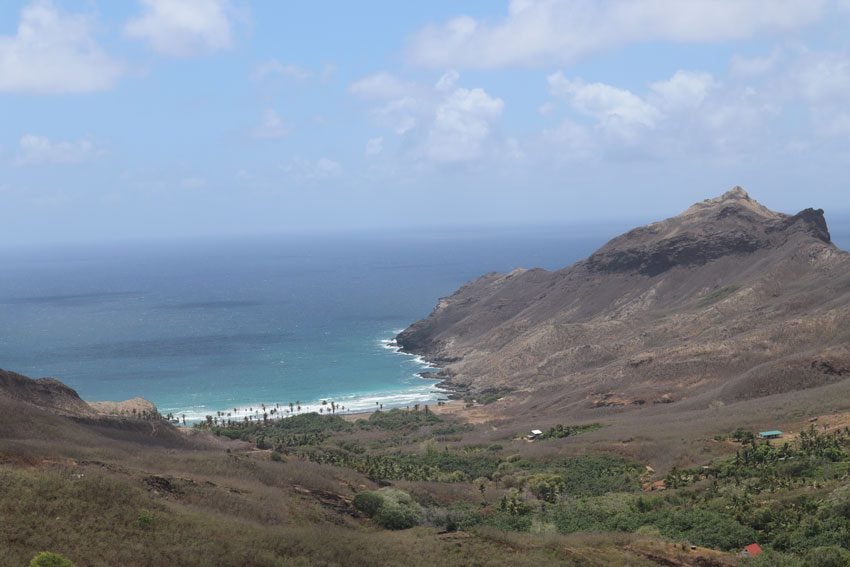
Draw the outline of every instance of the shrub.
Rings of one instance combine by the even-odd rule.
[[[421,524],[422,520],[422,511],[418,504],[411,506],[404,504],[399,504],[387,502],[380,509],[374,518],[377,523],[386,529],[399,530],[411,528]]]
[[[155,518],[152,512],[146,509],[142,509],[138,514],[137,519],[139,527],[145,530],[153,528],[155,522]]]
[[[805,556],[805,565],[812,567],[845,567],[850,564],[850,553],[838,546],[830,546],[826,547],[817,547],[810,550]]]
[[[395,530],[411,528],[422,523],[424,514],[420,505],[412,499],[410,495],[400,490],[389,488],[385,488],[378,491],[383,498],[383,503],[373,518],[378,524],[386,528]]]
[[[835,515],[850,518],[850,486],[844,485],[832,491],[826,500],[821,506],[822,515]]]
[[[400,490],[389,488],[385,488],[377,491],[363,492],[356,495],[353,503],[356,508],[366,514],[378,524],[387,529],[396,530],[407,529],[421,524],[424,518],[424,514],[420,505],[414,501],[410,495]]]
[[[741,562],[742,567],[803,567],[804,563],[796,557],[780,553],[773,550],[766,550],[755,558],[744,558]]]
[[[601,423],[590,423],[592,424],[576,425],[568,425],[558,424],[542,434],[539,438],[543,439],[557,439],[580,434],[592,431],[597,430],[603,427]]]
[[[640,490],[640,481],[641,467],[620,458],[607,455],[584,455],[565,460],[558,471],[564,479],[565,485],[564,491],[573,495],[600,495],[610,492],[635,492]]]
[[[64,556],[58,553],[50,552],[45,551],[37,554],[30,562],[30,567],[72,567],[75,565],[71,561]]]
[[[366,492],[361,492],[355,495],[352,503],[356,509],[362,512],[371,518],[375,515],[383,504],[384,500],[380,493],[376,491],[370,491]]]
[[[541,473],[533,475],[528,479],[527,484],[529,489],[536,498],[552,503],[557,502],[559,495],[564,491],[566,484],[564,478],[558,475]]]

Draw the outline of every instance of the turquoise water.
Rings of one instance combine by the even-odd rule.
[[[322,399],[335,401],[353,410],[427,403],[441,396],[433,382],[417,375],[428,369],[422,360],[395,352],[387,343],[399,330],[428,314],[440,296],[448,295],[463,283],[489,271],[508,271],[516,267],[560,268],[588,255],[623,226],[591,233],[566,229],[458,231],[372,235],[298,236],[222,241],[166,242],[112,246],[74,246],[0,250],[0,367],[34,377],[53,376],[71,385],[87,400],[117,400],[140,396],[151,400],[165,413],[185,414],[191,420],[230,409],[301,402],[303,408],[317,409]],[[832,228],[835,241],[845,249],[850,241],[846,224]]]
[[[559,268],[587,254],[606,238],[580,236],[563,229],[527,231],[433,232],[425,234],[342,235],[319,237],[298,236],[220,241],[140,243],[117,246],[76,246],[0,250],[0,284],[0,367],[34,377],[53,376],[67,383],[88,400],[118,400],[140,395],[156,403],[162,413],[185,414],[189,421],[224,410],[300,402],[304,408],[318,409],[321,399],[336,401],[352,411],[374,408],[376,403],[389,407],[426,403],[440,397],[434,382],[418,376],[429,369],[424,361],[389,348],[388,341],[400,330],[430,312],[439,297],[449,294],[464,282],[492,270],[505,271],[519,266]]]

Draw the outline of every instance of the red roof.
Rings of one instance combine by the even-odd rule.
[[[744,549],[752,558],[762,553],[762,548],[756,543],[752,543],[754,544],[747,545]]]

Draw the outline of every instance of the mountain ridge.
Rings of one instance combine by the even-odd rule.
[[[641,406],[654,400],[665,403],[703,396],[708,400],[743,399],[817,386],[845,376],[821,371],[826,368],[850,368],[846,324],[850,319],[850,255],[833,246],[822,209],[806,209],[793,215],[772,211],[736,187],[720,196],[695,204],[677,216],[631,230],[609,241],[586,259],[554,272],[536,269],[481,276],[440,301],[431,315],[400,332],[396,340],[405,351],[421,355],[441,366],[447,385],[476,392],[494,388],[512,389],[527,396],[544,389],[566,406],[597,407],[605,400],[620,399],[620,406]]]

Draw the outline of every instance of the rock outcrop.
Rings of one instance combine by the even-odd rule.
[[[76,391],[57,380],[48,378],[34,379],[12,372],[0,370],[0,395],[15,401],[21,402],[54,412],[59,414],[84,417],[94,416],[96,411],[80,398]]]
[[[81,399],[76,391],[58,380],[50,378],[33,379],[16,373],[0,369],[0,396],[17,403],[24,403],[55,414],[83,418],[92,418],[101,415],[131,415],[147,413],[152,415],[157,412],[156,406],[151,402],[142,398],[135,398],[121,402],[87,402]]]

